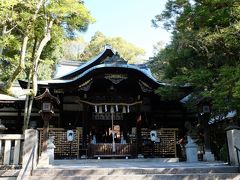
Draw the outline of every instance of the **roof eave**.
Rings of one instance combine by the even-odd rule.
[[[112,49],[108,47],[106,47],[104,51],[100,54],[91,60],[84,64],[80,66],[80,67],[73,71],[63,76],[56,78],[54,79],[59,80],[63,80],[70,79],[78,75],[79,74],[80,74],[94,66],[95,66],[101,62],[103,60],[108,57],[110,57],[115,54],[114,53]]]

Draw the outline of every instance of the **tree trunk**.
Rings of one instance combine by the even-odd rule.
[[[24,114],[24,119],[23,130],[22,128],[23,132],[23,134],[28,127],[29,121],[30,114],[29,116],[28,114],[32,112],[29,112],[29,103],[30,95],[26,95],[25,103]],[[30,81],[32,74],[31,76],[32,72],[30,71],[29,70],[28,78],[28,82],[27,89],[30,89],[31,84]]]
[[[32,110],[32,106],[34,98],[32,95],[27,95],[25,103],[24,115],[24,119],[23,132],[23,134],[28,127],[31,113]]]
[[[43,49],[50,40],[51,38],[51,30],[53,23],[54,20],[52,18],[46,28],[47,30],[44,37],[43,38],[40,43],[38,47],[33,60],[32,75],[32,86],[34,97],[37,93],[38,88],[37,85],[37,74],[38,66],[40,58],[40,56],[42,52]]]
[[[3,25],[2,33],[2,37],[3,39],[6,33],[7,27],[6,25]],[[3,53],[3,49],[4,45],[2,44],[0,44],[0,57],[1,57]]]
[[[26,120],[25,124],[26,122],[25,126],[26,124],[26,130],[28,127],[30,118],[32,109],[32,106],[34,98],[32,95],[30,95],[28,101],[27,113]]]
[[[27,119],[28,115],[28,109],[29,99],[29,95],[26,95],[25,103],[24,114],[24,118],[22,130],[23,134],[28,127],[28,123]]]
[[[48,25],[47,30],[37,49],[36,48],[36,52],[33,52],[34,56],[33,57],[33,61],[32,72],[30,76],[32,77],[32,86],[33,94],[26,100],[29,101],[25,103],[25,109],[26,113],[24,117],[24,128],[27,128],[29,123],[30,115],[31,115],[32,105],[34,98],[36,95],[38,90],[37,79],[37,74],[38,66],[41,54],[43,49],[50,40],[51,38],[51,28],[53,24],[53,20],[52,19]]]

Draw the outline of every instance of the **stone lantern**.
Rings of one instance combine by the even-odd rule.
[[[34,98],[41,103],[41,109],[39,112],[44,122],[43,129],[43,139],[42,150],[42,154],[47,154],[48,143],[48,139],[49,123],[50,119],[53,117],[54,113],[54,105],[56,105],[60,103],[59,99],[51,94],[47,88],[44,93]]]
[[[204,133],[204,151],[203,160],[206,161],[213,161],[215,160],[214,156],[211,151],[210,140],[210,130],[208,122],[210,118],[211,112],[211,107],[209,102],[208,101],[204,101],[200,103],[199,103],[198,107],[199,111],[199,117],[203,125]]]

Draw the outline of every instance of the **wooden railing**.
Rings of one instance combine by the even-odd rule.
[[[89,153],[90,156],[95,157],[128,157],[133,155],[134,153],[134,148],[135,146],[131,144],[123,144],[115,143],[115,152],[113,152],[113,147],[112,143],[99,143],[97,144],[90,144]]]
[[[0,152],[1,164],[6,165],[18,165],[21,163],[20,158],[22,147],[22,142],[24,138],[23,135],[19,134],[0,134]]]

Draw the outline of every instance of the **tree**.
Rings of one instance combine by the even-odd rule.
[[[161,69],[153,69],[160,79],[176,84],[183,84],[190,83],[201,96],[212,98],[213,108],[213,113],[217,114],[222,113],[226,113],[231,110],[240,110],[240,56],[239,52],[240,44],[240,13],[239,9],[240,5],[239,1],[227,0],[169,0],[163,13],[157,15],[153,21],[156,26],[159,22],[163,22],[166,29],[172,32],[172,39],[171,43],[158,53],[151,62],[154,66],[160,65]]]
[[[93,20],[89,13],[81,1],[71,0],[48,1],[46,0],[27,0],[29,1],[14,0],[9,2],[2,0],[1,3],[1,31],[2,31],[0,52],[1,58],[7,61],[9,59],[15,63],[16,68],[9,78],[1,88],[1,92],[6,94],[15,95],[11,88],[13,83],[25,68],[27,64],[27,78],[29,81],[29,88],[25,94],[31,95],[26,99],[24,127],[26,129],[30,115],[33,98],[37,93],[37,74],[39,65],[44,60],[40,58],[45,48],[50,42],[52,36],[59,36],[63,38],[67,35],[70,37],[74,35],[74,32],[81,30],[85,30],[89,23],[93,22]],[[14,42],[16,46],[12,46],[10,42]],[[16,49],[13,53],[12,49]],[[47,53],[44,54],[47,58]]]
[[[63,59],[70,60],[79,60],[81,57],[82,52],[83,54],[84,49],[87,44],[84,39],[83,37],[76,37],[78,38],[71,39],[67,39],[63,44]]]
[[[99,32],[96,32],[93,37],[92,37],[90,42],[86,47],[84,50],[83,54],[81,56],[80,60],[82,61],[86,61],[98,55],[103,50],[106,45],[111,45],[113,49],[115,49],[123,58],[131,63],[137,62],[140,58],[141,60],[141,56],[145,54],[144,50],[140,48],[139,48],[132,44],[126,41],[120,37],[106,37],[103,33]]]
[[[164,48],[164,42],[162,41],[158,41],[157,43],[153,44],[153,54],[154,56],[158,54],[158,52]]]

